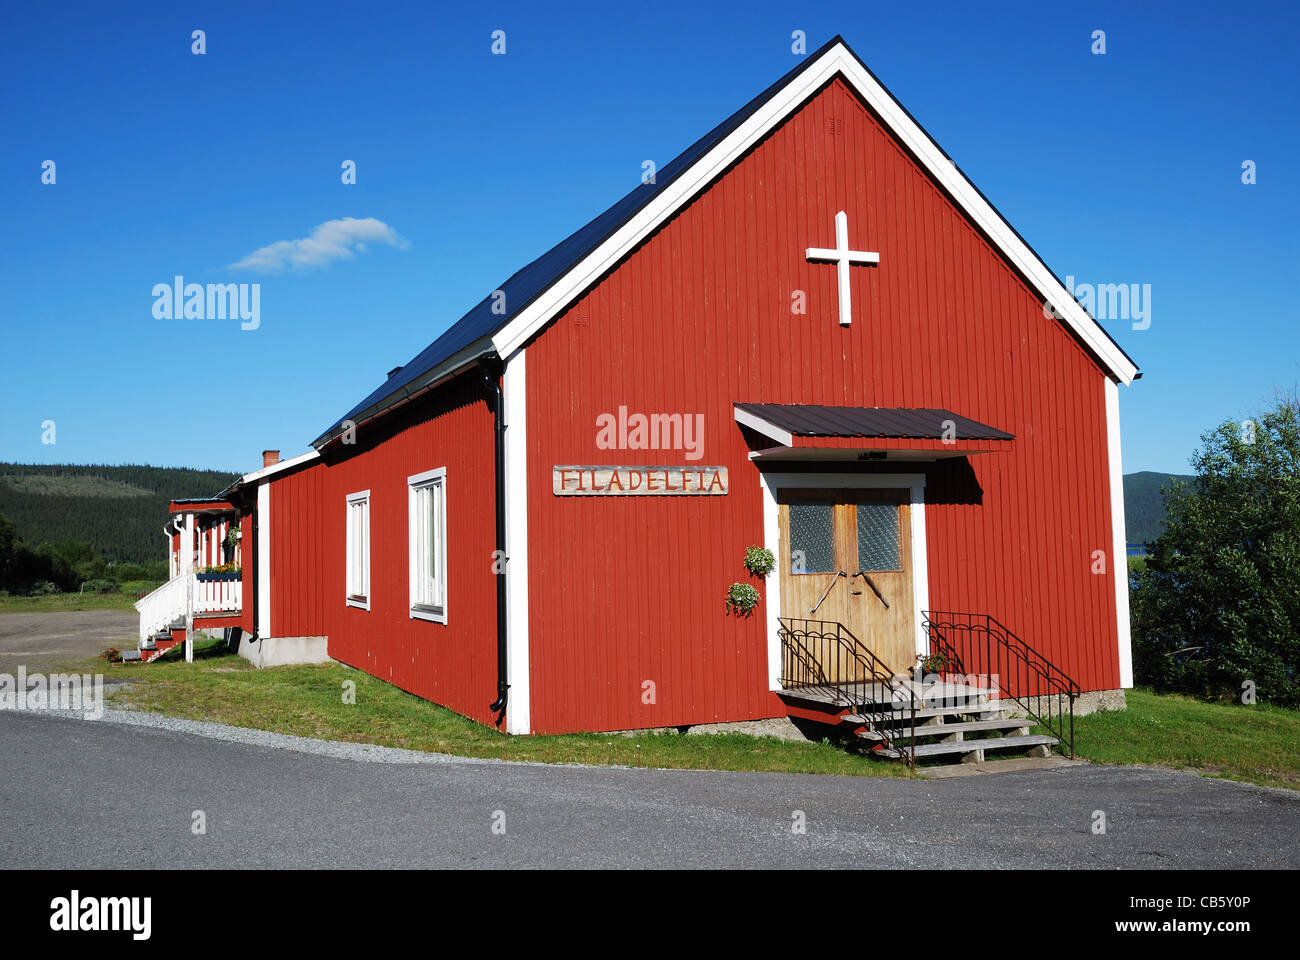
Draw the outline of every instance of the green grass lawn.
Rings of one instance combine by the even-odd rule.
[[[825,743],[799,742],[745,735],[604,734],[516,737],[497,732],[364,673],[334,663],[257,669],[240,657],[226,653],[220,643],[197,646],[195,663],[186,664],[177,651],[152,664],[107,665],[101,660],[75,665],[111,676],[139,677],[142,681],[108,695],[108,705],[303,736],[458,755],[510,760],[665,768],[787,772],[873,776],[909,776],[904,765],[877,761]],[[344,681],[355,682],[355,704],[343,703]]]
[[[1146,688],[1127,691],[1128,710],[1095,713],[1075,720],[1076,755],[1101,763],[1154,765],[1184,769],[1207,775],[1284,788],[1300,789],[1300,711],[1267,705],[1208,703],[1177,695],[1157,695]]]
[[[138,598],[135,592],[114,591],[109,593],[67,593],[28,597],[16,597],[4,596],[0,597],[0,613],[11,612],[74,611],[80,610],[111,609],[130,610]]]

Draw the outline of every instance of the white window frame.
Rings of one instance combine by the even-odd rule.
[[[447,499],[446,468],[442,467],[408,477],[408,557],[410,618],[446,624],[448,604],[447,575]],[[420,561],[422,531],[428,528],[417,515],[418,492],[427,488],[437,488],[440,494],[434,501],[434,509],[438,510],[435,527],[438,542],[428,547],[437,550],[437,568],[441,573],[441,581],[436,583],[437,602],[431,604],[416,600],[421,595],[417,581],[424,566]]]
[[[347,606],[370,611],[371,563],[371,515],[370,490],[366,490],[346,495],[345,529],[345,602]],[[364,551],[360,561],[360,574],[363,580],[364,591],[361,595],[351,593],[354,557],[354,553],[359,547]],[[354,535],[353,510],[358,503],[364,503],[364,517],[365,523],[364,542],[359,542]]]

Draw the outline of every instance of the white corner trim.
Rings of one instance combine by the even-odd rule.
[[[257,632],[260,640],[264,641],[272,637],[271,626],[271,555],[270,547],[271,533],[271,491],[270,484],[262,484],[257,491],[257,546],[256,566],[257,588]]]
[[[924,623],[925,619],[924,613],[929,607],[928,564],[928,548],[926,534],[924,482],[918,486],[910,486],[910,520],[912,540],[912,555],[913,559],[912,578],[917,633],[915,653],[925,657],[929,652],[929,635]]]
[[[503,377],[503,395],[506,427],[504,457],[507,596],[507,681],[509,685],[506,722],[507,733],[523,735],[531,733],[531,707],[529,633],[529,603],[527,441],[527,405],[525,351],[521,349],[506,360]]]
[[[1112,532],[1112,569],[1116,601],[1116,621],[1120,688],[1125,689],[1133,687],[1133,676],[1125,510],[1124,503],[1118,385],[1107,377],[1105,381],[1105,396]]]
[[[775,579],[770,581],[766,594],[768,673],[770,691],[781,691],[780,677],[782,669],[782,657],[779,633],[780,625],[778,620],[782,606],[781,577],[779,573],[780,553],[780,539],[779,506],[776,499],[776,490],[763,472],[759,471],[760,483],[762,491],[764,542],[765,546],[778,561]]]
[[[927,478],[922,474],[886,473],[824,473],[759,471],[763,500],[765,545],[781,563],[778,491],[785,487],[816,488],[908,489],[912,554],[913,605],[917,630],[916,649],[918,653],[928,653],[928,637],[923,626],[923,613],[929,607],[928,554],[925,530],[924,491]],[[777,579],[769,585],[767,592],[769,691],[779,691],[782,665],[779,632],[781,597],[779,572],[774,570]]]
[[[752,413],[734,406],[734,417],[737,423],[750,428],[788,448],[793,447],[794,436],[791,432],[778,427],[766,420]]]
[[[930,137],[910,117],[904,108],[866,71],[843,43],[836,43],[749,118],[658,193],[636,215],[567,272],[492,337],[498,354],[508,357],[644,239],[795,110],[820,87],[838,74],[879,115],[891,133],[902,142],[1016,269],[1030,281],[1045,304],[1051,304],[1064,321],[1097,356],[1110,376],[1128,385],[1136,375],[1137,368],[1031,250]]]

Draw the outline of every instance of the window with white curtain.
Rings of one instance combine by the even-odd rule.
[[[370,493],[368,490],[347,495],[346,530],[346,604],[369,610],[370,568]]]
[[[445,467],[408,477],[409,503],[410,617],[447,623],[446,554],[446,502]]]

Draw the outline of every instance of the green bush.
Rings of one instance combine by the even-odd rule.
[[[1133,640],[1135,679],[1159,692],[1177,691],[1208,699],[1238,699],[1248,685],[1259,699],[1291,707],[1300,706],[1300,531],[1300,403],[1290,398],[1246,424],[1227,422],[1203,436],[1203,446],[1192,459],[1197,475],[1190,483],[1177,482],[1165,493],[1168,516],[1165,532],[1151,545],[1146,566],[1133,577]]]

